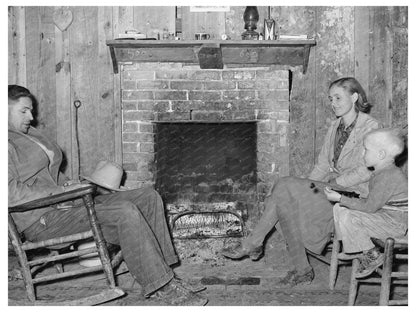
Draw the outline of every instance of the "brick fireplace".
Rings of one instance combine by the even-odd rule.
[[[121,65],[121,83],[123,167],[126,172],[125,185],[129,187],[139,187],[145,184],[152,184],[161,193],[170,218],[178,207],[203,210],[228,209],[242,216],[245,228],[249,230],[256,222],[263,209],[264,197],[275,177],[288,175],[289,167],[287,136],[289,121],[289,72],[273,65],[266,67],[226,68],[222,70],[201,70],[198,66],[179,63],[135,63]],[[193,240],[174,239],[176,248],[183,262],[221,262],[217,252],[233,237]],[[181,153],[175,161],[170,155],[177,155]],[[201,142],[200,146],[195,145],[199,138]]]

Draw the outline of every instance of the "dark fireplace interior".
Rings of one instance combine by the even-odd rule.
[[[155,137],[156,189],[161,195],[168,208],[168,213],[172,213],[178,205],[182,205],[183,210],[210,210],[215,202],[218,209],[228,206],[224,203],[231,203],[231,209],[239,210],[246,218],[250,206],[254,205],[256,200],[257,168],[257,158],[256,153],[257,139],[256,122],[245,121],[239,122],[163,122],[155,123]]]

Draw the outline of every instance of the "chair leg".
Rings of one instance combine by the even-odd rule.
[[[22,248],[22,242],[18,234],[18,232],[14,222],[12,218],[9,213],[9,220],[8,224],[9,228],[9,236],[11,240],[12,244],[17,255],[21,270],[22,275],[27,293],[28,299],[33,303],[36,299],[36,295],[34,286],[32,280],[32,276],[30,268],[27,257],[25,252]]]
[[[355,274],[359,266],[359,261],[358,259],[354,259],[352,263],[352,267],[350,283],[349,292],[348,304],[349,306],[353,306],[355,303],[355,301],[358,289],[358,285],[359,281],[356,279]]]
[[[333,240],[333,243],[331,257],[330,265],[329,280],[329,288],[330,290],[334,290],[335,285],[337,277],[338,267],[339,262],[338,260],[338,256],[340,249],[340,242],[335,236]]]
[[[94,203],[91,194],[89,194],[83,197],[83,201],[87,210],[88,216],[89,214],[89,219],[95,242],[97,246],[98,252],[101,262],[103,266],[103,270],[106,277],[106,281],[110,288],[115,288],[115,280],[108,251],[105,242],[104,237],[98,222],[96,214],[94,208]]]
[[[394,239],[388,238],[385,243],[383,268],[381,280],[381,288],[379,302],[379,306],[387,306],[389,303],[390,292],[391,282],[392,267],[394,254],[393,252],[394,246]]]

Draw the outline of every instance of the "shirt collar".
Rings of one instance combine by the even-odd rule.
[[[355,118],[353,122],[347,127],[345,129],[345,125],[344,120],[345,119],[341,118],[339,126],[341,130],[346,131],[351,131],[354,127],[357,121],[358,117],[359,114],[357,113]]]

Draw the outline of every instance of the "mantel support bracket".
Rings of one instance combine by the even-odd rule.
[[[305,45],[304,47],[303,64],[303,74],[306,74],[308,66],[309,61],[310,49],[310,45]]]
[[[197,53],[197,55],[199,63],[201,69],[223,69],[224,67],[221,48],[219,44],[203,44],[199,49]]]
[[[115,50],[114,46],[109,46],[111,59],[112,59],[113,70],[114,74],[118,74],[118,64],[115,54]]]

